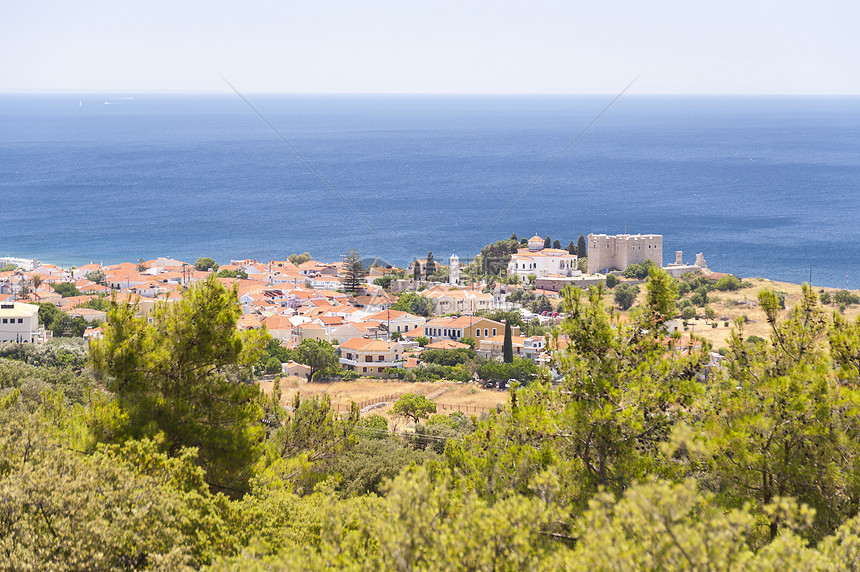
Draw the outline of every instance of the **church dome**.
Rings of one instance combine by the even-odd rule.
[[[543,249],[545,241],[542,237],[536,235],[528,240],[528,247],[530,251],[535,251]]]

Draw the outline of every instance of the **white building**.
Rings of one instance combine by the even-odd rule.
[[[456,254],[452,254],[452,255],[449,259],[449,284],[456,286],[459,282],[459,258]]]
[[[534,236],[528,240],[528,247],[519,249],[517,253],[513,254],[508,266],[508,276],[518,276],[522,282],[527,281],[530,274],[538,277],[545,277],[553,275],[560,276],[578,276],[582,274],[578,269],[578,257],[563,249],[544,248],[544,239],[539,236]]]
[[[0,341],[35,343],[39,338],[38,305],[15,302],[2,302],[0,306]]]

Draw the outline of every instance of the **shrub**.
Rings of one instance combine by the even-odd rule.
[[[620,282],[618,277],[616,275],[612,274],[608,274],[606,277],[606,284],[607,288],[611,289],[613,288]]]
[[[641,263],[632,265],[625,269],[623,275],[628,278],[634,278],[642,280],[648,277],[649,270],[654,264],[651,260],[646,260]]]
[[[741,288],[741,282],[736,276],[732,275],[728,275],[721,278],[717,281],[715,286],[717,290],[724,291],[733,291],[737,290]]]
[[[629,309],[633,304],[639,292],[639,287],[631,284],[619,284],[614,290],[614,300],[616,304],[620,309],[625,310]]]
[[[860,296],[853,294],[846,290],[840,290],[833,294],[832,298],[837,304],[844,305],[852,305],[860,303]]]

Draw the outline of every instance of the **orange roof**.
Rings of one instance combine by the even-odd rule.
[[[443,339],[424,346],[425,349],[458,349],[471,348],[468,344],[461,343],[456,341],[447,339]]]
[[[342,348],[354,350],[375,351],[388,351],[397,343],[383,340],[376,340],[364,338],[351,338],[339,346]]]

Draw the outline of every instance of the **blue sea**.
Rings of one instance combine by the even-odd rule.
[[[795,282],[811,280],[818,285],[860,288],[860,97],[623,96],[577,138],[614,96],[280,96],[244,94],[265,120],[236,95],[0,95],[0,254],[70,265],[102,260],[105,264],[167,256],[192,262],[202,255],[223,263],[238,258],[279,259],[305,251],[322,260],[337,259],[350,248],[401,266],[432,251],[437,259],[469,258],[487,243],[511,236],[548,235],[565,245],[583,233],[656,233],[664,236],[664,263],[672,262],[678,249],[690,263],[700,251],[714,270]]]

